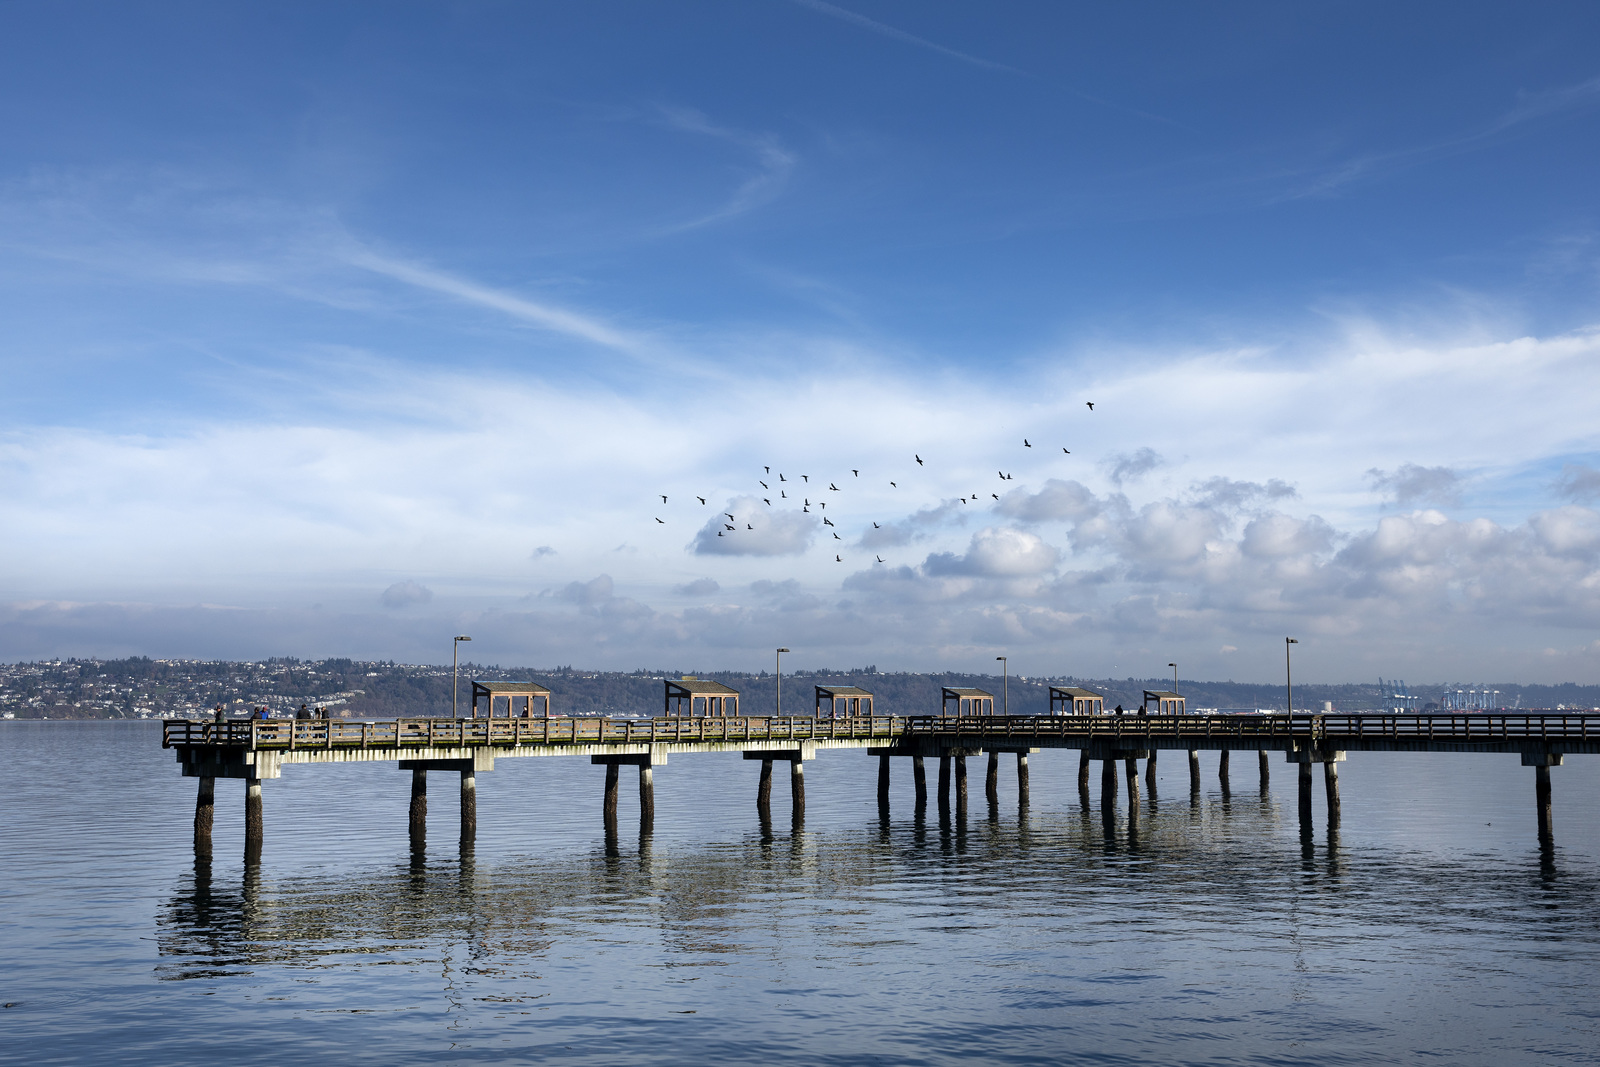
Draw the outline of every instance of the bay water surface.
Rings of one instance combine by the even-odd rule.
[[[1202,754],[1206,788],[1191,798],[1182,754],[1167,753],[1131,820],[1124,792],[1109,823],[1100,808],[1098,765],[1088,807],[1077,792],[1075,752],[1034,754],[1030,806],[1018,808],[1013,758],[1003,757],[999,805],[984,801],[982,757],[970,761],[973,796],[966,818],[914,813],[908,761],[896,760],[891,811],[881,816],[875,798],[876,760],[861,752],[824,752],[808,766],[804,825],[791,820],[785,764],[776,764],[772,822],[764,827],[753,804],[759,764],[730,755],[675,756],[656,770],[655,832],[639,835],[634,771],[625,767],[620,837],[608,843],[600,816],[603,770],[580,758],[502,759],[478,780],[479,839],[465,855],[457,845],[456,777],[431,774],[428,848],[413,855],[406,835],[410,777],[390,764],[292,766],[264,784],[266,841],[260,865],[243,864],[243,782],[218,780],[214,860],[196,862],[190,842],[196,780],[183,778],[155,723],[0,723],[0,1061],[24,1063],[607,1063],[929,1064],[958,1063],[1596,1063],[1600,1044],[1600,758],[1574,757],[1553,771],[1556,845],[1541,849],[1534,829],[1533,772],[1512,756],[1353,753],[1341,767],[1343,812],[1337,829],[1327,824],[1320,778],[1310,832],[1297,820],[1294,769],[1278,755],[1262,792],[1253,754],[1234,754],[1231,793],[1218,788],[1215,754]]]

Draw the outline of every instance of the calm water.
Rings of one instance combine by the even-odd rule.
[[[1216,788],[1215,755],[1202,755],[1208,790],[1191,804],[1183,758],[1171,757],[1131,829],[1124,796],[1111,829],[1077,798],[1075,752],[1033,756],[1031,809],[1019,817],[1009,757],[996,813],[982,799],[982,759],[973,761],[973,809],[964,822],[913,818],[909,765],[897,760],[892,816],[877,816],[874,760],[862,753],[825,753],[809,766],[805,828],[791,827],[785,775],[777,775],[771,833],[763,834],[753,803],[758,765],[726,756],[677,757],[656,771],[657,832],[646,841],[626,828],[637,812],[632,769],[624,769],[622,840],[609,855],[599,817],[603,770],[578,759],[502,760],[479,780],[479,843],[468,858],[456,849],[454,776],[431,775],[430,849],[414,862],[405,833],[410,775],[385,764],[289,768],[264,786],[268,838],[259,870],[242,866],[243,782],[218,782],[215,862],[197,866],[189,842],[195,780],[183,778],[152,724],[5,723],[0,729],[0,994],[0,1061],[158,1064],[350,1061],[460,1063],[505,1059],[585,1063],[1094,1063],[1595,1062],[1600,1048],[1600,762],[1577,756],[1554,772],[1557,848],[1541,854],[1533,825],[1533,773],[1508,756],[1354,754],[1343,768],[1343,825],[1330,835],[1318,791],[1314,834],[1299,832],[1291,766],[1275,761],[1270,792],[1259,793],[1254,758],[1236,758],[1232,796]]]

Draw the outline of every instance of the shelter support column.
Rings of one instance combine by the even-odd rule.
[[[194,820],[194,848],[197,858],[210,859],[212,855],[215,785],[215,777],[199,777]]]

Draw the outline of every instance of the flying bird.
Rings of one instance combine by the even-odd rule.
[[[1063,452],[1066,454],[1070,454],[1070,450],[1067,449],[1063,447]]]
[[[885,562],[881,557],[876,557],[876,561],[881,564]]]
[[[786,499],[786,491],[780,490],[780,498]]]
[[[697,498],[703,506],[706,505],[706,498],[697,496]]]
[[[809,507],[809,500],[808,498],[804,498],[803,502],[805,506]]]
[[[730,531],[734,531],[735,527],[731,525],[724,524],[726,530]]]
[[[1003,471],[997,471],[998,476],[1002,480],[1004,480],[1006,476]]]
[[[771,507],[771,501],[767,498],[763,498],[765,504],[766,504]]]
[[[662,499],[663,503],[666,503],[668,499],[666,495],[662,495]]]
[[[808,507],[803,507],[803,513],[809,513],[809,507],[807,506]]]
[[[833,491],[838,491],[837,485],[830,483],[829,489]]]
[[[770,466],[764,466],[764,471],[770,475]]]
[[[724,535],[723,531],[718,531],[717,536],[719,537],[723,537]]]
[[[747,530],[753,530],[753,526],[749,524],[747,524]]]
[[[763,481],[758,480],[758,483],[761,484],[764,489],[769,489],[768,484]]]
[[[786,481],[786,477],[780,472],[780,482]]]
[[[998,495],[992,493],[991,495],[994,499],[998,501]]]
[[[825,525],[831,526],[835,525],[831,521],[824,517],[823,521]]]
[[[919,466],[924,465],[924,461],[922,460],[918,454],[914,454],[914,458]]]
[[[661,524],[664,524],[664,520],[660,520],[658,516],[655,521],[656,521]]]
[[[1030,443],[1025,437],[1024,442],[1025,447],[1032,447]]]
[[[842,562],[842,558],[840,556],[836,555],[836,562]]]
[[[841,539],[837,533],[834,533],[833,535],[835,539]]]
[[[729,514],[725,511],[722,513],[729,516],[727,517],[732,520],[733,516],[731,515],[727,515]]]
[[[1092,411],[1094,408],[1094,402],[1086,402],[1088,408]]]
[[[802,475],[803,481],[804,481],[808,483],[809,479],[809,475]]]
[[[852,468],[852,472],[854,476],[859,477],[859,470],[853,469]]]
[[[888,483],[893,487],[897,488],[897,483],[896,483],[892,481]]]
[[[881,527],[875,522],[872,523],[874,529],[878,529]]]

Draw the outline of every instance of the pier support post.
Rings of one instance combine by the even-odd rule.
[[[924,810],[927,805],[927,787],[924,757],[920,755],[912,756],[915,797],[915,806],[918,811]]]
[[[427,771],[423,768],[413,768],[408,823],[409,835],[413,847],[421,847],[424,841],[426,832],[427,797]]]
[[[796,820],[803,818],[805,803],[804,765],[801,759],[790,760],[791,776],[792,813]]]
[[[1258,750],[1260,782],[1260,788],[1264,791],[1268,789],[1270,780],[1269,761],[1267,750]]]
[[[1201,788],[1201,782],[1198,750],[1187,750],[1190,784],[1190,793],[1198,793]]]
[[[985,788],[986,798],[991,805],[998,805],[999,756],[998,752],[992,751],[988,754]]]
[[[877,787],[878,805],[882,808],[888,808],[890,801],[891,756],[885,754],[879,756]]]
[[[199,777],[194,820],[194,850],[197,858],[209,860],[212,856],[212,846],[214,811],[215,781],[214,777]]]
[[[649,764],[640,764],[639,771],[640,822],[641,833],[648,833],[653,831],[654,810],[653,769]]]
[[[462,845],[469,846],[475,843],[477,825],[476,804],[476,792],[475,769],[465,768],[460,771],[460,840]]]
[[[246,779],[245,806],[245,854],[247,863],[258,863],[263,845],[264,827],[261,782],[259,778],[252,777]]]
[[[938,798],[941,813],[949,812],[951,797],[951,756],[946,754],[939,757],[939,765]]]
[[[1224,749],[1219,754],[1219,781],[1221,789],[1225,793],[1229,792],[1230,784],[1229,776],[1230,772],[1230,750]]]
[[[765,811],[770,809],[773,763],[771,759],[763,759],[761,763],[757,801],[758,811]]]
[[[1335,761],[1329,760],[1323,764],[1324,768],[1324,778],[1327,812],[1330,821],[1337,821],[1340,811],[1340,798],[1337,765]]]
[[[1311,819],[1312,807],[1312,785],[1313,777],[1312,764],[1308,761],[1298,763],[1298,798],[1300,819],[1307,822]]]
[[[1536,800],[1538,831],[1541,841],[1550,841],[1553,837],[1552,789],[1548,764],[1541,764],[1536,767]]]
[[[1101,792],[1101,800],[1103,806],[1114,805],[1117,791],[1116,774],[1116,760],[1111,758],[1102,759]]]
[[[954,757],[955,766],[956,800],[957,812],[964,814],[968,809],[968,779],[966,755],[958,755]]]
[[[1125,761],[1125,773],[1130,811],[1136,810],[1139,802],[1139,785],[1138,762],[1136,758],[1128,757]]]
[[[1154,797],[1157,774],[1157,750],[1152,749],[1147,759],[1146,768],[1146,778],[1147,786]]]
[[[1017,754],[1017,766],[1018,796],[1019,806],[1027,806],[1030,801],[1030,782],[1028,752],[1020,750]]]
[[[1087,790],[1090,783],[1090,757],[1088,748],[1080,749],[1080,757],[1078,771],[1078,783],[1080,791]]]
[[[616,762],[606,763],[603,809],[603,816],[608,828],[615,825],[618,814],[620,767]]]

